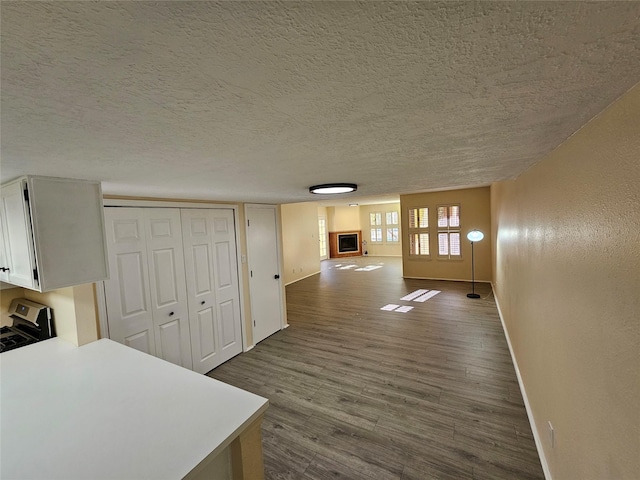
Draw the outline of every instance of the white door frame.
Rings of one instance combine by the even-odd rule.
[[[327,216],[325,215],[318,215],[318,225],[320,221],[320,220],[324,220],[325,228],[324,236],[325,248],[325,253],[326,253],[324,257],[320,256],[320,261],[326,260],[330,258],[329,251],[329,236],[328,227]]]
[[[246,329],[245,325],[244,292],[244,281],[242,273],[242,246],[240,241],[239,206],[231,204],[164,201],[137,200],[129,199],[103,199],[104,207],[134,207],[167,208],[179,208],[224,209],[232,209],[234,213],[234,224],[236,244],[236,251],[238,270],[239,291],[240,299],[240,312],[242,339],[242,349],[244,353],[254,347],[248,346]],[[96,302],[101,338],[109,338],[109,331],[107,318],[106,299],[104,281],[95,283],[95,290]]]
[[[277,259],[280,272],[283,272],[283,260],[281,230],[281,221],[280,210],[277,205],[269,204],[244,204],[244,217],[247,222],[248,220],[248,208],[275,209],[276,229]],[[280,331],[290,326],[286,321],[286,304],[284,294],[282,273],[278,283],[281,316],[280,325],[281,323]],[[250,266],[250,257],[251,253],[248,246],[249,242],[247,238],[247,257]],[[253,344],[251,347],[255,346],[255,340],[253,340]],[[251,323],[252,332],[253,334],[253,323]],[[249,233],[247,229],[247,236],[248,238]],[[250,283],[248,288],[251,288]]]

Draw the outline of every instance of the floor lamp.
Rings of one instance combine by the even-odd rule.
[[[471,242],[472,252],[472,293],[467,294],[467,298],[480,298],[480,295],[475,293],[475,282],[474,259],[474,243],[480,241],[484,238],[484,234],[478,230],[471,230],[467,235],[467,239]]]

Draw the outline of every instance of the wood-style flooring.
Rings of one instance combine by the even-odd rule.
[[[506,342],[489,285],[475,284],[481,299],[469,299],[470,283],[402,279],[400,258],[362,257],[322,262],[322,272],[286,287],[288,327],[263,341],[252,350],[238,356],[209,373],[210,376],[270,399],[270,405],[262,425],[266,479],[544,479],[542,470]],[[399,300],[403,296],[418,289],[441,290],[439,294],[423,303]],[[407,313],[379,310],[386,304],[410,305],[415,308]],[[383,265],[374,270],[341,269],[338,265]]]

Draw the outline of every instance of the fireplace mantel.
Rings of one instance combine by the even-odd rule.
[[[361,230],[357,231],[351,231],[329,232],[329,248],[330,258],[337,258],[357,256],[362,256],[362,239]],[[356,245],[358,250],[352,251],[340,251],[339,244],[339,240],[340,236],[344,236],[347,235],[357,235]]]

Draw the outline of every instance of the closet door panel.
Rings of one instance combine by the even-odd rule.
[[[182,209],[181,214],[188,302],[189,308],[189,321],[191,329],[192,355],[193,369],[204,374],[221,364],[219,351],[220,347],[219,330],[214,287],[214,257],[212,245],[212,229],[209,209]]]
[[[235,234],[234,212],[230,209],[217,209],[210,211],[210,219],[212,226],[213,243],[216,254],[216,260],[214,264],[215,274],[215,294],[217,305],[218,324],[221,335],[220,341],[221,361],[223,362],[242,352],[242,345],[239,286],[237,256],[237,242]]]
[[[212,306],[199,310],[197,313],[198,339],[194,340],[198,343],[199,349],[199,359],[202,361],[206,361],[215,355],[217,350],[216,346],[215,323],[215,314],[214,309]]]
[[[147,244],[151,297],[156,346],[156,356],[190,369],[192,368],[191,339],[189,330],[188,309],[186,290],[180,210],[175,208],[145,208]]]
[[[233,300],[229,300],[220,304],[220,313],[222,332],[221,338],[222,342],[222,347],[226,348],[233,345],[237,342],[238,334],[236,322],[235,307]]]
[[[114,340],[152,355],[156,354],[155,337],[148,278],[149,279],[143,210],[135,208],[105,208],[105,217],[109,267],[111,274],[109,279],[104,281],[107,312],[110,338]]]

